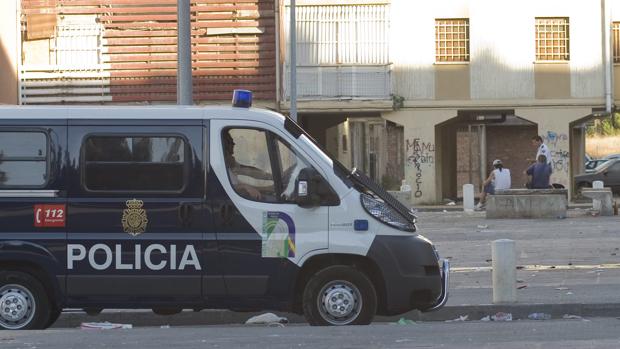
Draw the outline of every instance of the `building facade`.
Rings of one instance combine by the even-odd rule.
[[[391,189],[399,188],[402,180],[411,185],[413,204],[437,203],[460,197],[462,184],[473,183],[477,188],[490,171],[492,161],[498,157],[513,173],[513,188],[522,187],[526,179],[523,172],[536,152],[529,138],[540,134],[552,151],[553,181],[574,190],[573,176],[582,171],[585,145],[584,128],[591,120],[608,116],[620,94],[613,81],[620,73],[613,64],[620,61],[620,0],[541,0],[537,1],[443,0],[431,2],[404,0],[296,0],[297,95],[299,122],[345,165],[362,169],[378,182]],[[16,104],[103,103],[174,103],[176,99],[176,0],[5,0],[0,6],[0,103]],[[286,112],[290,109],[289,0],[192,0],[192,67],[195,104],[228,102],[233,88],[253,89],[257,104]]]
[[[377,181],[394,188],[404,179],[412,187],[414,204],[440,202],[461,197],[462,184],[472,183],[478,188],[491,169],[491,162],[498,157],[511,170],[514,188],[523,187],[527,178],[523,173],[537,152],[530,140],[534,135],[541,135],[551,150],[553,171],[552,182],[562,184],[573,192],[573,176],[583,170],[585,151],[584,127],[593,119],[608,116],[619,93],[613,87],[612,65],[618,54],[617,22],[620,18],[620,2],[611,0],[603,1],[551,0],[537,1],[443,0],[432,2],[394,0],[388,1],[349,1],[345,2],[299,1],[297,13],[298,51],[303,53],[311,40],[323,61],[298,63],[300,121],[348,165],[363,168]],[[391,87],[380,94],[374,93],[374,87],[383,83]],[[346,55],[357,48],[367,55]],[[335,93],[327,86],[343,87]],[[336,70],[332,75],[326,77],[327,70]],[[306,91],[322,87],[323,91]],[[312,16],[323,16],[313,21]]]

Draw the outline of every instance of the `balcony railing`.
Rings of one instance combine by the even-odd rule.
[[[297,98],[301,100],[346,99],[389,99],[391,94],[391,64],[375,65],[349,65],[342,64],[338,65],[297,66]],[[285,99],[290,99],[290,70],[286,67],[283,90]]]

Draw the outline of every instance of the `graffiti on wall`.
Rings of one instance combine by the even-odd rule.
[[[432,165],[435,161],[435,145],[430,142],[423,142],[418,138],[414,138],[413,140],[407,139],[405,145],[407,158],[406,159],[407,165],[415,168],[415,182],[413,186],[414,196],[416,198],[420,198],[423,194],[422,190],[423,176],[422,165]]]
[[[551,157],[551,162],[553,173],[555,175],[560,174],[560,179],[555,176],[551,175],[556,178],[551,180],[568,186],[568,178],[570,166],[569,138],[567,134],[562,133],[558,133],[554,131],[548,131],[542,138],[549,149]]]

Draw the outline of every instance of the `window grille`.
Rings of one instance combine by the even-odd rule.
[[[470,60],[469,49],[469,19],[435,19],[435,26],[436,60],[436,62],[467,62]]]
[[[612,25],[612,33],[613,39],[612,43],[613,47],[613,62],[616,63],[620,63],[620,22],[613,22]]]
[[[570,59],[569,36],[569,18],[536,18],[536,61],[567,61]]]

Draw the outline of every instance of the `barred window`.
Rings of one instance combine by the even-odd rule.
[[[536,61],[567,61],[570,59],[569,40],[569,18],[536,18]]]
[[[620,22],[613,22],[612,27],[612,31],[613,39],[612,43],[613,47],[613,62],[616,63],[620,63]]]
[[[435,26],[436,58],[436,62],[468,62],[470,58],[469,55],[469,19],[435,19]]]

